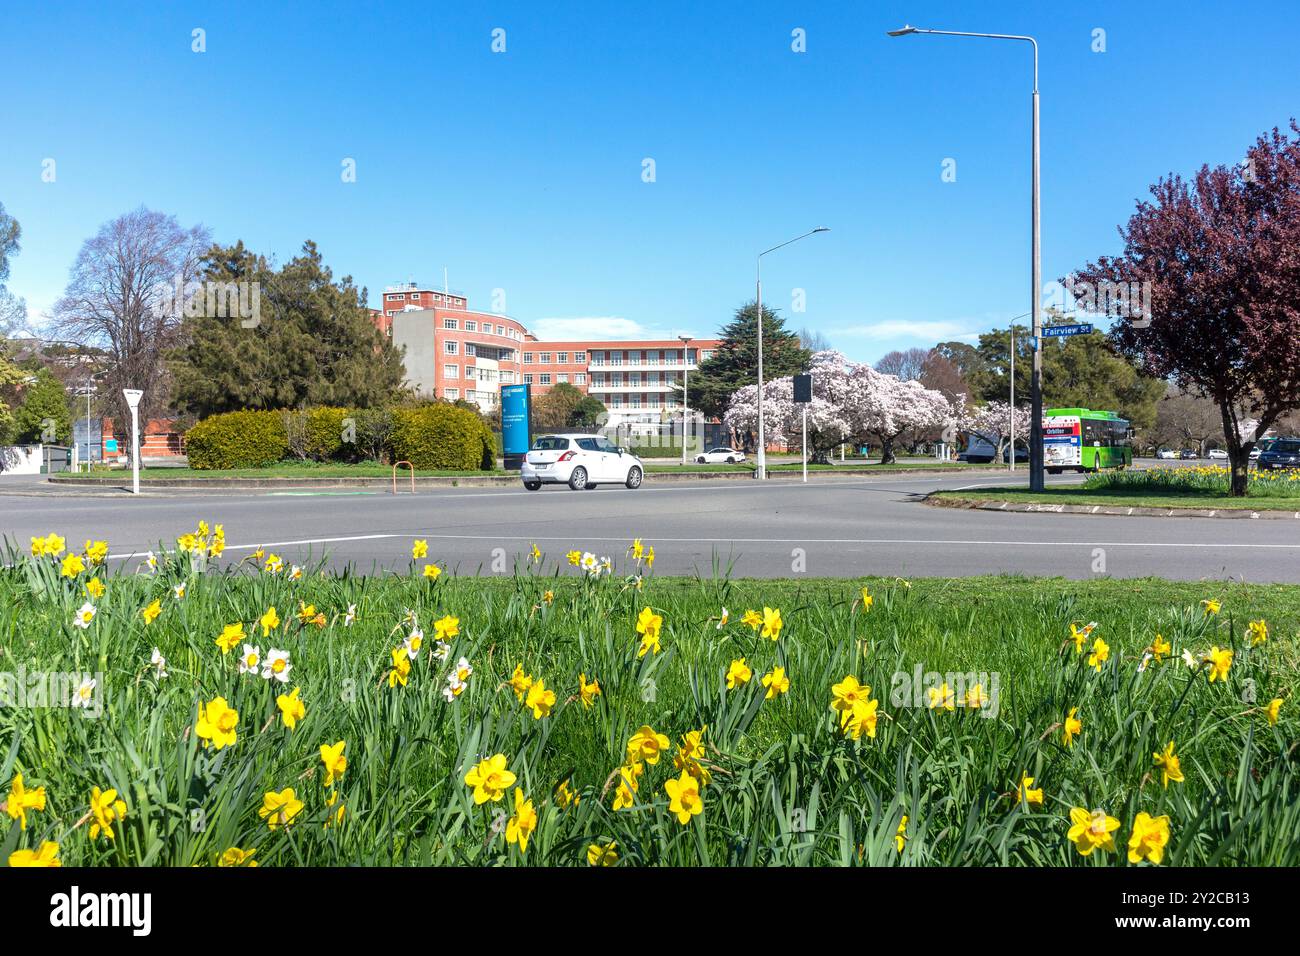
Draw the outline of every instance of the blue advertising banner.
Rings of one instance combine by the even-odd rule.
[[[531,445],[531,409],[530,386],[526,384],[502,386],[500,390],[504,464],[506,470],[517,470],[521,468],[525,456]]]

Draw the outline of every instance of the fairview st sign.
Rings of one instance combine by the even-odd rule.
[[[1069,336],[1092,333],[1094,330],[1094,326],[1090,324],[1072,324],[1068,325],[1047,326],[1043,327],[1041,333],[1043,337],[1058,337]]]

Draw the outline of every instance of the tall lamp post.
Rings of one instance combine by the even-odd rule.
[[[763,256],[815,234],[829,231],[828,227],[820,226],[808,232],[772,247],[758,254],[756,258],[756,299],[758,338],[758,440],[756,478],[762,480],[766,479],[765,428],[763,401],[763,347],[761,261]]]
[[[687,381],[689,362],[689,355],[687,346],[690,340],[690,336],[682,335],[678,339],[683,343],[683,389],[682,412],[683,419],[682,438],[682,466],[687,464],[686,438],[688,417]]]
[[[1030,36],[921,29],[906,25],[898,30],[888,31],[888,36],[897,37],[915,34],[923,34],[1022,41],[1030,43],[1033,49],[1032,127],[1031,216],[1032,332],[1033,357],[1031,383],[1030,486],[1031,491],[1042,491],[1044,486],[1044,476],[1042,438],[1042,398],[1041,377],[1042,371],[1041,314],[1039,132],[1038,47],[1036,40]],[[1014,462],[1014,439],[1010,456]]]

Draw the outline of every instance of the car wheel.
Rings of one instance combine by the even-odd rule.
[[[699,456],[695,459],[697,464],[705,464],[706,460],[704,456]]]
[[[539,481],[526,481],[523,483],[526,490],[535,491],[540,489],[542,483]]]
[[[728,457],[726,461],[727,461],[728,464],[735,464],[737,460],[733,457]]]
[[[568,484],[572,490],[581,490],[586,486],[588,477],[586,469],[581,466],[576,466],[572,472]]]
[[[636,489],[641,485],[643,476],[642,471],[639,467],[633,466],[629,471],[626,480],[626,487],[630,489]]]

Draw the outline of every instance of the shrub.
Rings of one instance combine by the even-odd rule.
[[[397,409],[394,413],[391,442],[394,460],[408,460],[416,469],[489,470],[495,465],[495,440],[493,434],[477,413],[448,403],[434,403],[418,407]]]
[[[352,443],[345,444],[343,440],[344,421],[352,416],[349,410],[341,407],[320,406],[309,409],[306,413],[305,440],[305,449],[307,457],[317,461],[336,460],[350,455],[354,448]]]
[[[289,448],[284,420],[278,411],[240,411],[215,415],[199,422],[186,432],[186,452],[192,469],[217,469],[266,467],[284,458]]]
[[[391,441],[394,422],[394,410],[387,408],[355,409],[353,416],[355,423],[355,440],[352,451],[363,459],[387,462],[390,457]]]

